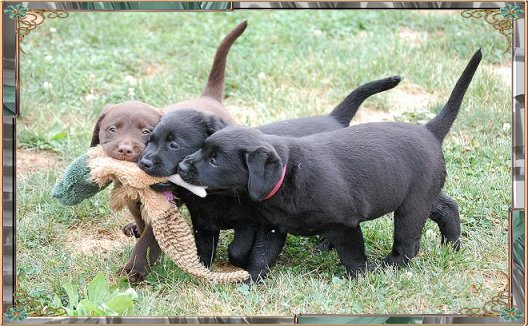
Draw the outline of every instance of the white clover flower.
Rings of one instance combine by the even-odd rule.
[[[52,61],[53,60],[53,56],[49,55],[46,55],[44,59],[47,61]]]
[[[53,87],[52,83],[45,81],[42,85],[43,88],[46,89],[51,89]]]
[[[97,95],[93,94],[88,94],[85,96],[85,100],[89,102],[95,100],[97,97]]]
[[[56,33],[57,31],[57,29],[53,27],[50,27],[49,31],[51,32],[49,33]]]
[[[435,230],[434,232],[432,229],[428,229],[426,232],[426,237],[428,238],[432,238],[436,236]]]
[[[136,85],[137,83],[137,79],[134,77],[130,75],[128,75],[124,77],[125,82],[126,82],[132,85]]]

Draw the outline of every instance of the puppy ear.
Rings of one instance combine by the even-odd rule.
[[[282,163],[276,151],[270,147],[260,147],[250,153],[245,153],[245,159],[249,174],[248,185],[248,190],[250,198],[254,201],[262,201],[272,190],[282,176]]]
[[[112,106],[113,105],[106,105],[98,118],[93,131],[92,136],[90,147],[94,147],[100,143],[99,132],[100,134],[100,126],[101,122],[104,118]]]
[[[94,147],[99,144],[100,144],[99,131],[100,133],[100,124],[103,119],[105,116],[105,114],[103,112],[98,118],[98,119],[93,130],[93,132],[90,147]]]
[[[210,115],[207,119],[206,124],[206,133],[207,137],[208,137],[217,131],[226,127],[226,123],[220,118],[214,115]]]

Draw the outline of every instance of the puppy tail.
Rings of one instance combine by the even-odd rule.
[[[432,132],[435,137],[436,137],[441,143],[449,131],[456,118],[465,94],[480,62],[482,58],[482,53],[480,49],[476,51],[457,82],[447,102],[440,112],[430,121],[425,125],[428,130]]]
[[[387,78],[374,81],[361,85],[353,91],[339,104],[338,104],[330,114],[332,116],[340,123],[347,127],[362,103],[369,97],[377,93],[391,89],[398,85],[401,80],[401,76],[393,76]]]
[[[237,25],[222,41],[216,52],[212,67],[209,76],[207,84],[201,96],[208,96],[222,103],[224,96],[224,85],[225,67],[228,53],[232,45],[241,34],[243,33],[247,26],[247,21],[244,21]]]

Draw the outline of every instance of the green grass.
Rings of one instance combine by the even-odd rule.
[[[484,59],[471,85],[458,118],[444,145],[448,175],[445,190],[460,206],[462,222],[462,249],[459,253],[440,245],[440,234],[435,224],[429,221],[424,230],[420,255],[413,260],[408,268],[396,270],[377,270],[352,281],[348,280],[335,252],[320,253],[315,248],[318,239],[290,236],[277,265],[263,284],[253,287],[242,285],[213,285],[193,280],[164,256],[144,283],[135,287],[139,296],[132,315],[291,315],[295,313],[455,313],[464,307],[481,307],[503,288],[505,280],[501,273],[507,270],[507,211],[511,196],[510,156],[511,88],[495,71],[510,64],[504,37],[482,21],[463,18],[456,12],[386,10],[366,11],[274,11],[261,10],[224,13],[73,13],[66,19],[48,21],[23,40],[22,47],[27,54],[21,54],[21,116],[17,125],[18,147],[24,150],[50,150],[57,154],[57,166],[30,174],[19,165],[17,203],[17,272],[21,277],[18,285],[45,304],[49,304],[56,294],[65,300],[64,283],[85,284],[101,271],[113,283],[117,282],[116,271],[125,264],[135,240],[122,238],[119,228],[131,219],[126,213],[112,213],[107,204],[108,190],[75,207],[64,207],[50,197],[49,191],[67,163],[87,149],[97,115],[106,104],[136,99],[158,107],[197,96],[203,89],[216,47],[223,36],[241,20],[249,19],[249,27],[233,47],[228,58],[226,85],[226,105],[240,123],[255,126],[282,119],[327,113],[353,89],[361,83],[400,73],[405,79],[398,88],[405,96],[395,97],[395,90],[372,97],[363,106],[413,122],[426,121],[444,102],[473,52],[482,47]],[[390,250],[392,239],[392,218],[384,217],[363,225],[369,259],[374,262],[381,260]],[[227,261],[226,246],[232,236],[231,232],[223,232],[217,261]],[[413,104],[417,92],[432,100],[421,106]],[[405,112],[395,112],[396,102],[405,108]]]

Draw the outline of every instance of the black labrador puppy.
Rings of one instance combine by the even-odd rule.
[[[401,266],[417,255],[423,226],[437,202],[443,200],[441,192],[446,174],[442,142],[456,118],[466,91],[482,58],[480,49],[473,56],[456,85],[448,101],[438,115],[425,125],[392,122],[370,123],[300,138],[267,135],[256,129],[238,126],[230,126],[213,134],[206,140],[202,149],[189,156],[179,164],[179,173],[184,180],[192,184],[207,186],[211,189],[226,190],[248,195],[260,217],[267,221],[283,234],[309,235],[323,234],[331,241],[348,273],[352,277],[368,268],[360,223],[394,212],[394,241],[391,253],[383,260],[386,265]],[[440,218],[439,224],[444,237],[458,249],[461,223],[458,218],[450,220]],[[265,240],[253,246],[256,255],[265,255],[270,247],[282,246]]]
[[[247,265],[257,230],[262,226],[256,218],[250,200],[230,195],[210,195],[205,198],[200,198],[184,188],[173,186],[172,191],[187,206],[192,220],[198,252],[202,263],[208,267],[213,263],[220,230],[234,229],[234,238],[228,247],[229,260],[233,265],[252,270],[257,277],[268,265],[267,259],[260,259]],[[169,176],[177,173],[179,163],[188,155],[200,149],[211,132],[219,130],[228,125],[219,118],[212,122],[215,116],[210,116],[206,119],[197,119],[196,115],[201,113],[190,109],[171,112],[164,115],[151,133],[149,141],[139,160],[139,167],[152,176]],[[294,119],[274,123],[258,128],[264,133],[298,137],[347,127],[363,101],[372,95],[395,87],[400,81],[400,77],[396,76],[361,85],[347,96],[329,115]],[[160,185],[155,190],[163,191],[167,190],[166,186]]]

